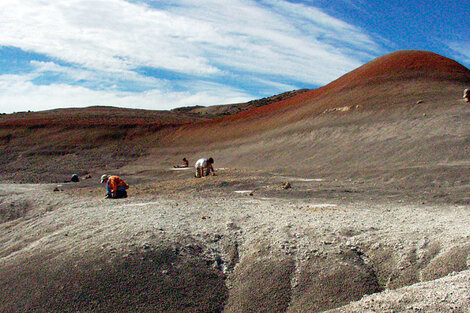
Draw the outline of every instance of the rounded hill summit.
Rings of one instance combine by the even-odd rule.
[[[427,51],[413,50],[401,50],[379,57],[348,73],[331,83],[334,87],[350,85],[358,85],[372,83],[381,83],[385,81],[392,80],[421,79],[448,80],[466,82],[470,82],[470,70],[457,62],[451,59],[435,53]]]

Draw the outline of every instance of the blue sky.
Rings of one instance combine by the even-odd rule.
[[[194,105],[210,105],[243,102],[301,88],[316,88],[324,85],[374,58],[396,50],[409,49],[429,50],[451,58],[470,68],[470,30],[468,22],[470,8],[465,1],[437,1],[297,0],[175,0],[171,1],[147,0],[1,0],[0,5],[0,112],[36,111],[57,108],[103,105],[157,110]]]

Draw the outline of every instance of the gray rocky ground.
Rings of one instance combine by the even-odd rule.
[[[318,312],[331,309],[335,312],[468,312],[470,308],[470,213],[468,205],[441,203],[437,201],[409,201],[372,191],[367,188],[345,191],[345,186],[354,184],[311,177],[305,178],[242,172],[235,169],[221,169],[218,175],[199,180],[190,177],[189,171],[167,172],[164,182],[132,185],[127,199],[113,200],[104,199],[102,186],[91,180],[79,183],[34,185],[4,184],[0,186],[2,221],[0,225],[0,285],[3,295],[0,306],[4,312],[38,311],[102,312],[106,311],[207,312]],[[304,196],[313,190],[324,190],[314,196]]]

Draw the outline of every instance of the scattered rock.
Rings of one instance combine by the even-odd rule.
[[[208,241],[211,242],[217,242],[221,240],[223,236],[219,234],[214,234],[212,238]]]
[[[71,181],[74,182],[79,182],[79,176],[77,174],[73,174],[71,177]]]
[[[282,188],[285,189],[287,189],[292,188],[291,184],[289,183],[291,182],[283,182],[282,184]]]
[[[338,112],[346,112],[350,110],[352,110],[350,109],[354,107],[344,106],[344,107],[340,107],[328,109],[323,112],[323,113]]]
[[[226,266],[225,267],[225,263],[222,259],[220,255],[216,255],[214,259],[213,266],[214,269],[220,270],[225,272]]]
[[[228,224],[227,222],[227,226],[226,224],[227,229],[232,230],[239,230],[241,229],[237,224],[233,222],[229,222]]]
[[[238,242],[235,241],[235,242],[230,245],[226,248],[229,259],[228,264],[227,263],[228,270],[232,270],[239,262],[240,258],[239,253]]]

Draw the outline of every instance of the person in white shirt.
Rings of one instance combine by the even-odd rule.
[[[470,102],[470,88],[468,88],[464,90],[464,93],[463,98],[464,98],[466,102]]]
[[[198,160],[195,164],[195,166],[196,172],[195,177],[200,178],[205,176],[209,176],[211,172],[212,172],[214,176],[216,175],[213,166],[214,161],[212,157],[208,159],[202,158]]]

